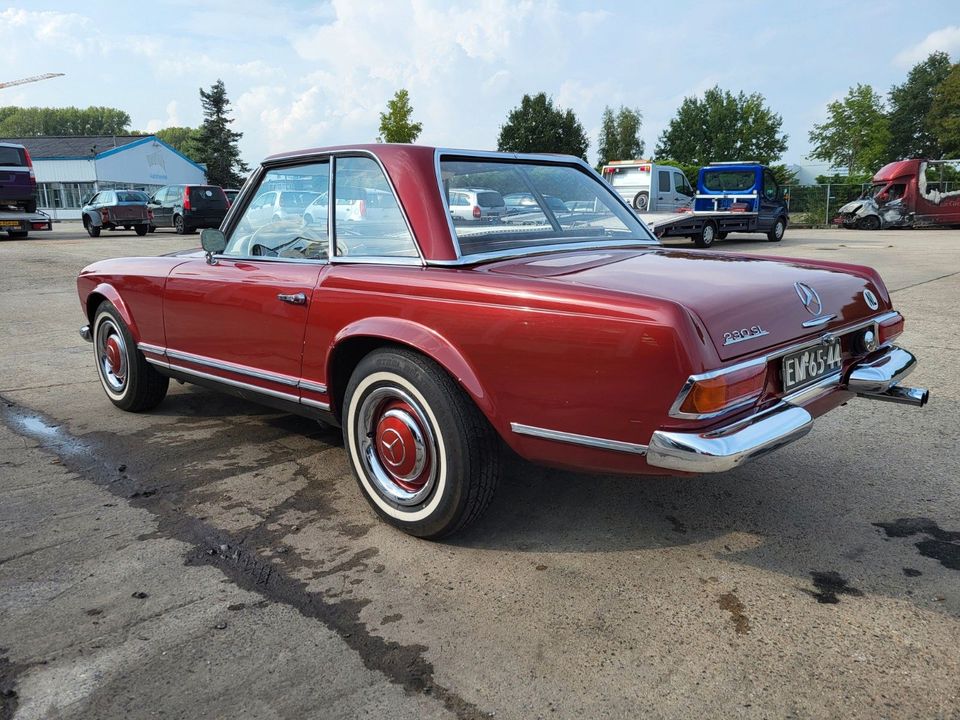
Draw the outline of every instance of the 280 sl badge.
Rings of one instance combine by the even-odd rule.
[[[750,327],[723,333],[723,345],[729,345],[764,336],[769,334],[767,330],[763,330],[758,324]]]

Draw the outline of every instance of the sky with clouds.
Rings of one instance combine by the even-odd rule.
[[[494,150],[500,125],[525,93],[548,92],[559,106],[573,109],[590,135],[592,158],[604,105],[639,107],[648,155],[683,98],[718,84],[731,91],[762,92],[771,108],[782,115],[790,144],[784,160],[798,162],[809,150],[807,134],[812,124],[825,119],[825,106],[855,83],[869,83],[884,94],[893,83],[901,83],[910,67],[936,49],[960,60],[960,2],[953,0],[844,2],[742,1],[601,2],[505,0],[333,0],[329,2],[222,0],[155,0],[151,2],[43,0],[6,4],[0,0],[0,33],[5,45],[1,81],[48,72],[65,72],[66,77],[0,90],[0,105],[109,105],[127,110],[137,130],[152,131],[171,125],[198,125],[202,117],[197,89],[223,78],[233,105],[236,129],[244,133],[240,150],[251,164],[273,151],[376,140],[380,112],[398,87],[408,88],[422,131],[420,143]]]

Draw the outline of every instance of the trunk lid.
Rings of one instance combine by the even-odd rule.
[[[785,343],[821,334],[827,330],[877,314],[865,302],[862,291],[869,288],[884,305],[888,294],[872,281],[870,270],[853,266],[681,250],[654,249],[641,251],[595,250],[502,261],[483,267],[488,272],[545,279],[625,293],[665,298],[682,304],[701,319],[721,359],[727,360]],[[732,342],[745,334],[748,339]],[[834,317],[816,324],[818,319]],[[752,329],[760,328],[762,336]]]

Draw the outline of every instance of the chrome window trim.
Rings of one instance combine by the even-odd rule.
[[[510,427],[513,432],[522,435],[560,442],[585,446],[605,450],[610,450],[641,455],[645,455],[647,451],[646,445],[577,434],[553,430],[511,422]]]
[[[441,203],[445,211],[450,240],[456,255],[455,260],[428,260],[427,264],[442,266],[457,266],[548,252],[555,252],[561,249],[605,249],[628,246],[661,246],[660,242],[622,197],[612,189],[599,173],[581,158],[565,155],[533,154],[434,148],[434,171]],[[536,162],[564,166],[577,166],[589,176],[603,184],[610,194],[640,225],[649,236],[650,240],[608,241],[599,243],[595,240],[578,243],[567,243],[541,246],[536,248],[522,248],[464,255],[460,246],[444,191],[440,165],[442,155],[458,157],[505,161]]]
[[[215,255],[216,259],[261,260],[318,264],[339,264],[354,263],[414,265],[425,266],[427,261],[391,178],[379,157],[371,151],[359,148],[343,148],[335,150],[286,156],[272,160],[265,160],[249,177],[236,201],[231,207],[221,227],[227,239],[231,236],[239,219],[246,210],[250,200],[245,195],[253,196],[253,192],[248,192],[247,185],[259,187],[265,174],[273,169],[309,164],[326,160],[330,163],[328,187],[328,200],[333,197],[332,207],[328,207],[328,259],[266,258],[259,256]],[[377,163],[396,201],[413,244],[417,252],[417,258],[409,257],[402,258],[403,262],[396,262],[399,258],[370,256],[365,259],[345,257],[339,259],[331,253],[334,244],[335,210],[334,181],[336,157],[369,157]],[[241,201],[245,202],[242,211],[233,209],[241,207]]]
[[[697,381],[710,379],[756,365],[768,363],[790,353],[821,344],[822,335],[816,338],[799,342],[761,356],[711,371],[689,376],[682,387],[669,412],[670,417],[679,419],[706,420],[728,414],[745,407],[754,402],[756,398],[735,405],[713,413],[699,414],[681,412],[679,409],[693,385]],[[877,316],[834,329],[825,334],[844,335],[873,325],[876,333],[879,324],[889,319],[901,315],[896,311],[889,311]],[[836,379],[839,386],[839,374],[828,376],[808,387],[799,389],[789,396],[785,396],[783,400],[799,397],[804,401],[809,399],[808,395],[812,397],[811,389],[822,390],[831,384],[826,381]]]

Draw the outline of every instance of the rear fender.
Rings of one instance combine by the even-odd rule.
[[[327,356],[327,378],[333,378],[337,348],[351,338],[362,338],[380,339],[408,346],[419,351],[439,364],[465,389],[483,413],[493,422],[496,413],[492,399],[485,391],[471,366],[455,346],[434,330],[412,321],[389,317],[372,317],[359,320],[344,327],[334,339]]]

